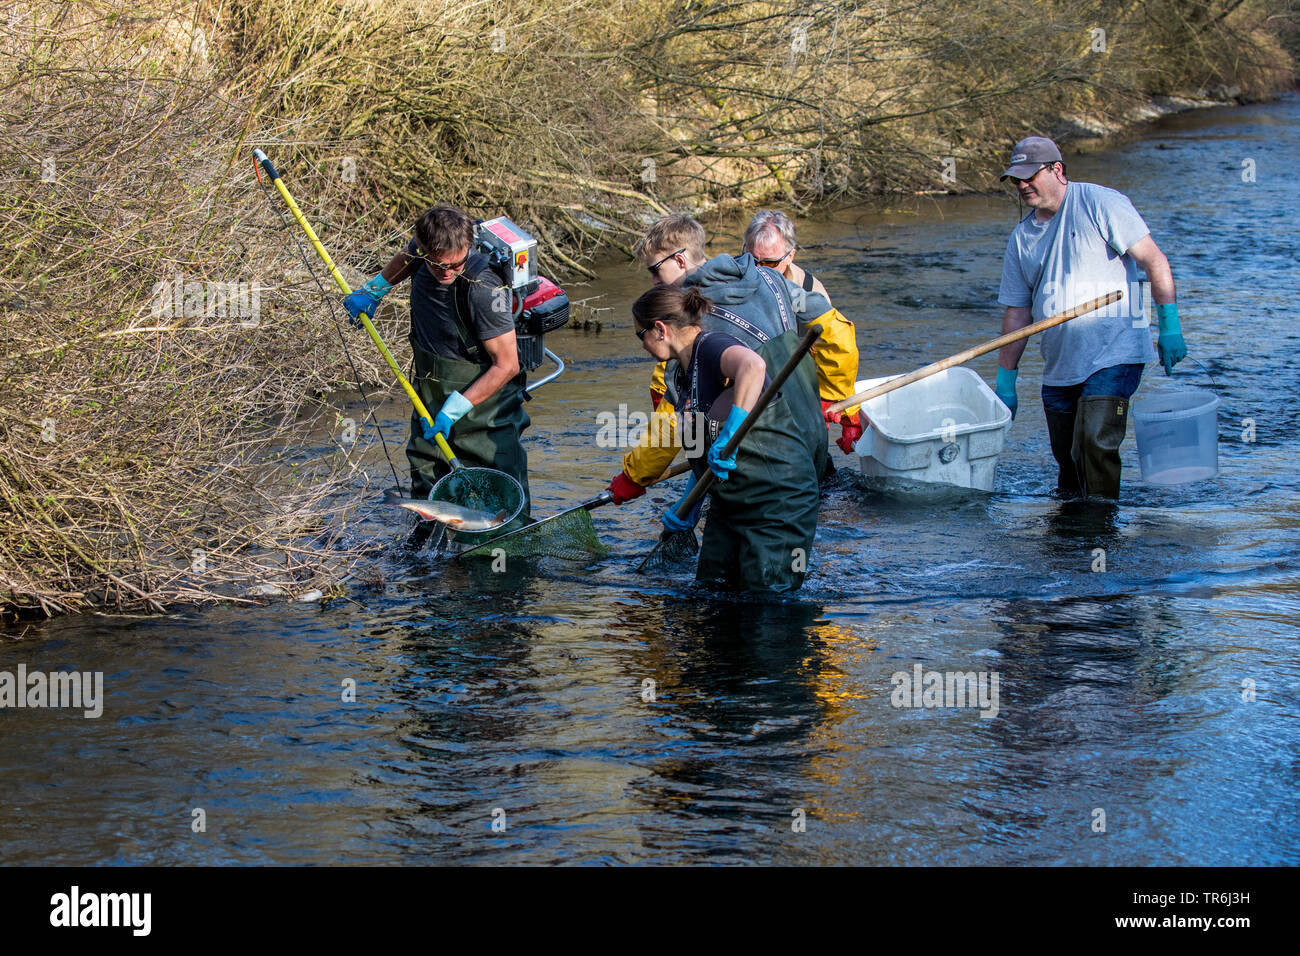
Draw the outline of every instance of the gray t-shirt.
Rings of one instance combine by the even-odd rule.
[[[461,294],[461,287],[468,284],[468,315],[461,315],[462,322],[470,335],[472,344],[499,336],[515,329],[509,292],[488,265],[487,258],[476,252],[471,254],[463,274],[447,286],[440,284],[417,256],[418,245],[414,237],[405,251],[415,259],[411,276],[411,340],[422,349],[443,357],[467,361],[472,360],[463,342],[456,323],[456,310],[466,297]],[[479,359],[480,364],[491,360],[485,352]]]
[[[1068,183],[1062,206],[1045,222],[1038,221],[1033,210],[1017,225],[1007,244],[998,301],[1006,307],[1030,307],[1033,320],[1039,321],[1118,289],[1125,294],[1119,302],[1071,320],[1039,335],[1044,366],[1042,380],[1044,385],[1065,386],[1079,384],[1100,369],[1122,364],[1147,363],[1155,358],[1139,283],[1140,271],[1126,251],[1150,232],[1126,195],[1091,183]]]

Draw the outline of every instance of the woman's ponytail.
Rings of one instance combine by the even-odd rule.
[[[713,301],[703,295],[697,287],[692,286],[683,293],[681,303],[681,309],[685,322],[690,325],[700,325],[702,320],[711,310],[713,306]]]
[[[650,289],[637,299],[632,308],[633,315],[640,329],[650,328],[657,320],[679,326],[699,326],[702,320],[712,309],[713,303],[694,286],[684,290],[676,286],[660,285]]]

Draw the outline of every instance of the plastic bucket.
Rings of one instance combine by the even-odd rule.
[[[1213,478],[1218,474],[1217,445],[1217,409],[1221,401],[1214,393],[1201,389],[1184,388],[1157,392],[1146,396],[1133,406],[1133,419],[1141,473],[1145,484],[1172,485]]]
[[[976,372],[965,368],[951,368],[865,402],[862,411],[870,424],[855,446],[862,473],[873,486],[888,486],[893,492],[927,492],[925,485],[953,486],[991,491],[994,485],[996,465],[1012,415]],[[855,392],[861,392],[890,380],[882,378],[857,382]]]

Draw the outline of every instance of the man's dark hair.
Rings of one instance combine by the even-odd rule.
[[[425,257],[435,259],[471,246],[474,238],[474,223],[466,214],[450,206],[440,205],[427,210],[416,223],[415,232],[420,254]]]

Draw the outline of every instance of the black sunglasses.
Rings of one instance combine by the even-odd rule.
[[[664,263],[680,254],[684,254],[686,249],[682,248],[664,257],[653,264],[646,267],[652,277],[657,277],[658,271]]]
[[[461,270],[465,267],[469,257],[468,252],[465,257],[456,262],[446,263],[432,261],[426,257],[425,261],[430,269],[441,273],[452,272],[457,272]]]
[[[760,259],[755,256],[755,261],[757,265],[763,266],[771,268],[775,268],[787,258],[791,256],[796,249],[792,248],[781,256],[775,259]]]
[[[1053,162],[1043,163],[1031,176],[1023,178],[1012,177],[1008,177],[1013,183],[1026,182],[1030,181],[1045,169],[1049,169],[1056,164],[1054,160]]]

